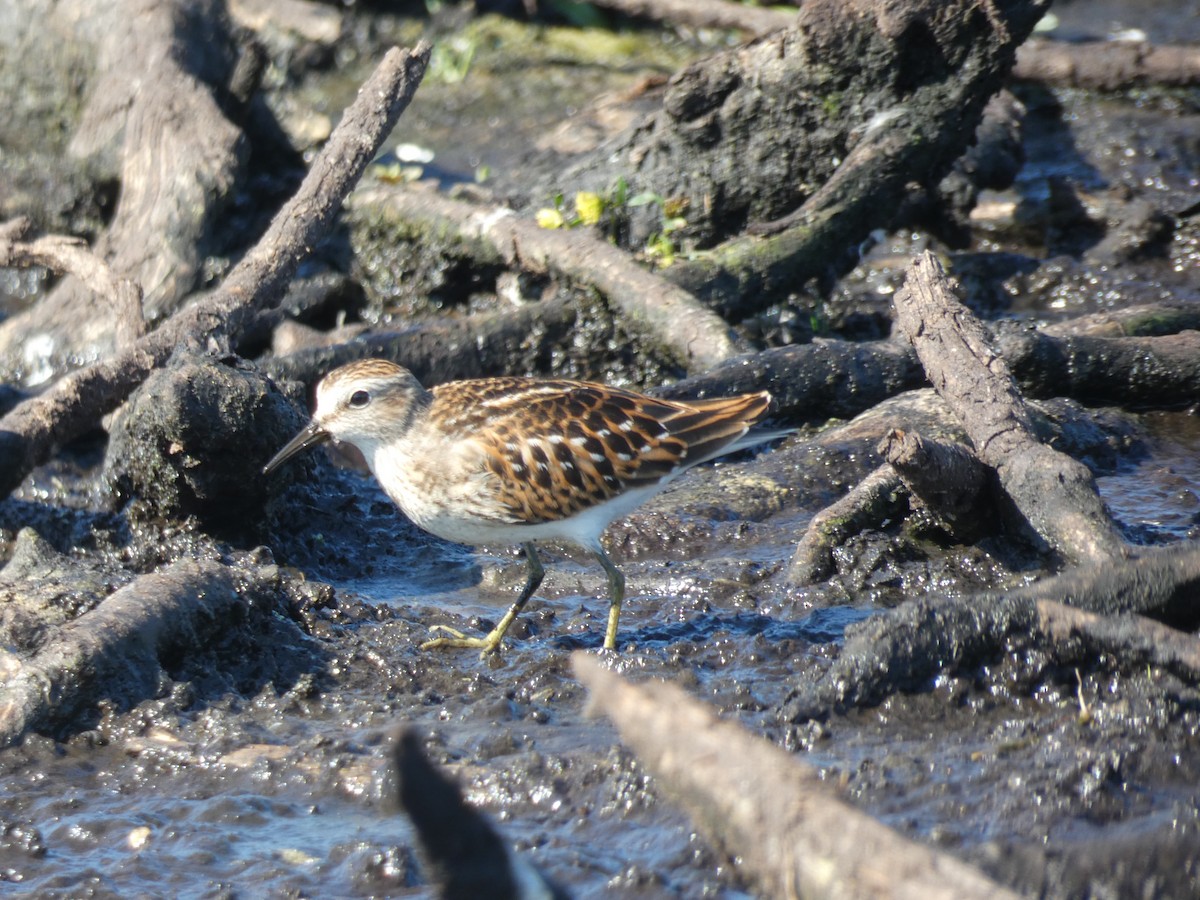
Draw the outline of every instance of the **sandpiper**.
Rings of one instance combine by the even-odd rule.
[[[483,655],[496,650],[513,620],[542,581],[544,571],[534,542],[565,539],[593,552],[607,574],[610,604],[604,647],[614,651],[625,584],[623,575],[602,548],[599,537],[610,522],[642,504],[688,468],[721,455],[786,435],[787,431],[751,430],[767,411],[771,398],[767,392],[687,402],[657,399],[626,390],[584,382],[507,377],[451,382],[426,390],[408,369],[384,360],[370,359],[347,364],[326,375],[318,385],[312,422],[272,458],[263,469],[267,475],[296,453],[330,439],[358,447],[385,492],[418,527],[446,540],[469,544],[521,543],[524,547],[529,574],[519,596],[496,626],[485,637],[468,637],[447,626],[434,626],[451,634],[424,642],[421,649],[449,647],[481,648]]]

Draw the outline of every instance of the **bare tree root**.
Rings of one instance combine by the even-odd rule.
[[[102,601],[95,609],[61,626],[30,660],[22,661],[8,655],[0,699],[0,749],[15,744],[28,730],[49,730],[75,721],[82,712],[95,707],[97,688],[108,698],[123,692],[136,700],[151,696],[159,684],[160,660],[185,649],[199,646],[224,632],[245,588],[246,572],[209,561],[182,560],[152,574],[144,575]]]
[[[876,703],[893,691],[923,689],[938,672],[951,672],[999,656],[1009,636],[1038,634],[1052,647],[1056,637],[1071,636],[1065,626],[1085,631],[1124,665],[1140,664],[1141,656],[1126,657],[1123,645],[1132,654],[1146,651],[1147,631],[1086,617],[1071,620],[1054,607],[1041,608],[1044,600],[1108,618],[1142,614],[1200,618],[1200,542],[1184,542],[1143,552],[1137,559],[1110,559],[1014,590],[963,597],[928,596],[884,612],[847,629],[845,645],[831,667],[817,679],[798,688],[787,703],[787,717],[792,721],[822,718],[837,710]]]
[[[915,260],[903,287],[894,297],[898,326],[915,348],[933,386],[961,420],[981,460],[996,470],[1000,483],[1022,520],[1051,548],[1071,562],[1100,561],[1123,556],[1127,548],[1100,500],[1090,471],[1083,464],[1043,444],[1037,436],[1033,414],[1025,404],[1003,358],[994,351],[981,323],[955,298],[952,285],[933,253],[926,252]]]
[[[878,449],[921,507],[927,510],[947,532],[962,543],[971,543],[986,532],[991,517],[987,513],[989,506],[988,492],[992,479],[990,470],[962,443],[941,441],[896,429],[884,438]]]
[[[40,396],[25,401],[0,419],[0,494],[7,495],[38,465],[48,459],[57,447],[96,426],[102,416],[123,402],[153,369],[163,364],[177,345],[186,341],[201,341],[216,334],[235,335],[261,310],[279,302],[295,269],[329,228],[342,203],[415,93],[429,59],[429,46],[421,42],[413,51],[391,50],[358,93],[294,197],[279,212],[261,240],[230,273],[220,287],[203,299],[183,309],[123,352],[66,376]]]
[[[534,273],[553,272],[595,287],[606,297],[610,306],[624,316],[629,327],[647,335],[689,372],[704,371],[748,349],[732,331],[727,323],[679,287],[638,265],[627,253],[584,229],[545,229],[503,207],[486,209],[434,193],[398,186],[360,191],[355,197],[355,204],[375,206],[406,220],[425,223],[440,232],[450,227],[467,241],[482,242],[504,262]]]
[[[834,571],[833,551],[849,537],[897,512],[906,497],[900,477],[890,465],[879,467],[839,500],[824,509],[813,517],[798,544],[790,565],[788,575],[789,583],[799,586],[814,584],[830,576]]]
[[[718,848],[737,863],[739,872],[754,883],[763,896],[783,898],[984,898],[1014,898],[1018,896],[964,862],[906,838],[842,800],[814,770],[775,745],[753,735],[736,724],[719,720],[713,711],[672,685],[652,681],[634,687],[591,656],[577,652],[571,657],[576,676],[589,689],[592,706],[613,720],[622,738]]]

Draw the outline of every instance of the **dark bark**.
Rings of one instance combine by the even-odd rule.
[[[767,240],[745,237],[714,253],[670,267],[667,276],[723,312],[771,302],[811,278],[832,275],[872,230],[887,226],[887,211],[896,211],[911,181],[934,187],[971,143],[985,106],[1010,69],[1016,49],[1044,11],[1045,3],[1019,0],[982,5],[961,0],[948,4],[926,0],[899,6],[868,1],[814,0],[803,5],[792,27],[689,66],[670,80],[661,111],[576,163],[537,196],[565,187],[606,191],[620,175],[637,191],[650,191],[684,206],[689,236],[706,247],[745,231],[746,227],[796,213],[787,230]],[[632,239],[637,243],[659,228],[656,209],[648,208],[634,217]]]
[[[372,332],[350,342],[308,349],[262,362],[260,367],[273,378],[298,380],[310,387],[331,370],[352,361],[367,358],[388,359],[409,368],[423,384],[432,385],[454,380],[489,376],[532,368],[521,363],[542,357],[573,340],[577,309],[566,300],[557,299],[527,305],[511,311],[474,315],[469,318],[422,325],[398,333]]]
[[[1070,396],[1085,402],[1165,408],[1193,403],[1200,394],[1200,331],[1191,330],[1180,333],[1147,337],[1105,337],[1075,336],[1057,337],[1024,328],[1002,327],[997,329],[995,347],[1011,365],[1023,390],[1034,397]]]
[[[820,341],[811,344],[782,347],[734,359],[708,373],[684,379],[659,391],[660,396],[676,399],[722,396],[766,389],[772,393],[774,412],[787,419],[850,417],[895,394],[924,384],[924,375],[911,349],[897,342],[885,341],[863,343]]]
[[[390,50],[347,111],[295,196],[281,209],[265,235],[211,295],[183,309],[127,349],[63,378],[46,392],[17,406],[0,420],[0,494],[7,495],[58,446],[97,426],[102,416],[124,401],[155,367],[162,365],[179,343],[219,335],[237,335],[262,310],[278,303],[299,263],[327,231],[343,201],[414,94],[428,60],[429,46],[420,44],[413,52]]]

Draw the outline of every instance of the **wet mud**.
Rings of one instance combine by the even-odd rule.
[[[415,729],[429,755],[495,823],[517,851],[578,897],[744,897],[750,891],[735,862],[719,856],[602,719],[593,717],[568,662],[573,651],[599,652],[605,626],[604,573],[588,555],[563,547],[545,553],[546,581],[509,632],[503,654],[481,660],[474,651],[420,651],[434,624],[483,635],[504,612],[526,575],[514,548],[462,549],[418,532],[354,463],[319,452],[243,492],[171,449],[198,438],[173,432],[157,414],[210,399],[183,359],[160,378],[184,385],[182,394],[154,385],[113,426],[118,456],[92,438],[40,470],[0,506],[0,654],[34,652],[58,627],[168,559],[217,559],[274,588],[219,637],[165,662],[148,699],[120,692],[0,753],[0,893],[42,897],[434,897],[408,821],[397,812],[387,747],[399,724]],[[1035,553],[995,540],[959,547],[934,530],[897,522],[855,537],[835,552],[836,575],[814,587],[789,587],[784,574],[807,520],[878,465],[877,440],[897,424],[953,429],[929,391],[912,391],[850,421],[812,421],[778,445],[697,469],[609,531],[606,543],[629,581],[614,669],[636,679],[665,678],[816,766],[841,795],[900,831],[972,862],[999,881],[1033,897],[1189,897],[1200,890],[1200,688],[1156,667],[1130,668],[1117,659],[1052,655],[1016,634],[996,657],[840,716],[797,722],[788,703],[795,681],[827,668],[847,627],[912,597],[1016,586],[1040,574]],[[1098,95],[1027,88],[1026,163],[1013,189],[989,197],[973,250],[1004,270],[968,299],[991,316],[1046,321],[1151,299],[1195,299],[1200,240],[1194,203],[1199,163],[1200,100],[1195,93]],[[1084,426],[1065,400],[1044,407],[1070,452],[1086,461],[1127,541],[1148,546],[1200,538],[1200,428],[1195,410],[1095,411]],[[829,299],[827,322],[876,333],[918,239],[890,236]],[[269,455],[296,427],[302,392],[229,368],[246,431],[223,452]],[[1143,200],[1178,217],[1167,238],[1156,216],[1125,215],[1121,228],[1100,225]],[[461,143],[445,160],[461,172],[486,160]],[[1068,3],[1063,27],[1086,29],[1098,14]],[[1066,204],[1060,179],[1105,199]],[[964,284],[983,263],[963,254]],[[377,294],[372,317],[390,316]],[[1109,3],[1114,20],[1134,14]]]

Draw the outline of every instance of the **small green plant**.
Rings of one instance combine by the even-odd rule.
[[[433,48],[429,65],[429,76],[445,84],[458,84],[464,80],[469,71],[477,49],[476,43],[473,39],[462,36],[456,36],[436,43]]]
[[[664,198],[657,194],[646,192],[630,197],[626,180],[622,176],[603,194],[586,191],[579,192],[574,196],[572,209],[567,208],[566,198],[560,193],[552,197],[552,205],[536,211],[536,220],[541,227],[549,229],[601,226],[615,243],[627,225],[630,209],[648,205],[657,205],[661,214],[660,226],[648,239],[643,251],[645,255],[663,266],[671,265],[680,251],[672,235],[688,225],[684,215],[688,200]]]

